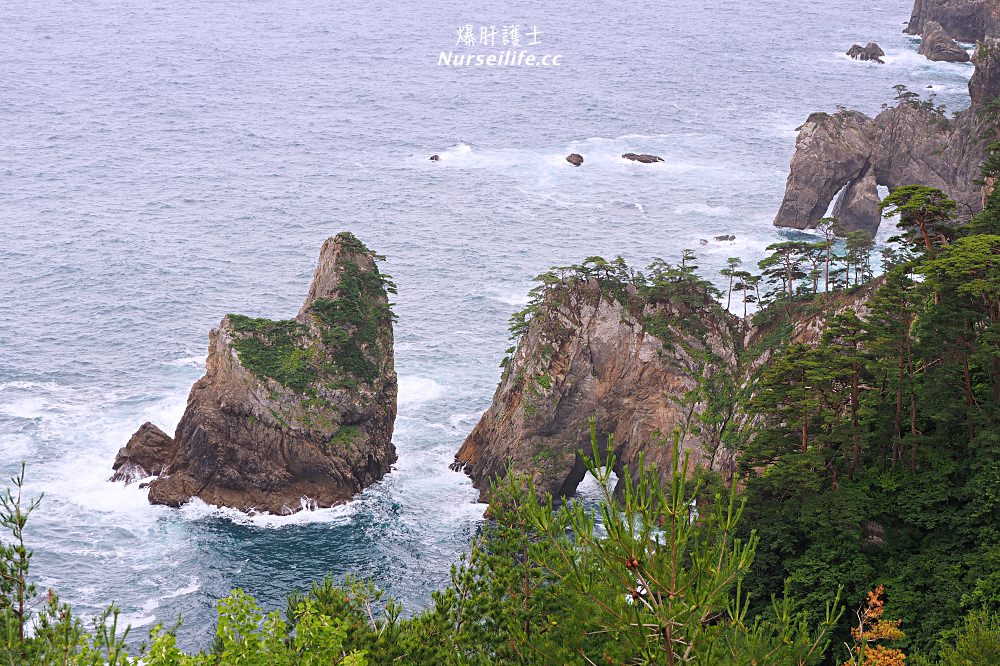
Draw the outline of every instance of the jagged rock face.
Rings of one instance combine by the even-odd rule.
[[[717,306],[692,309],[670,303],[626,307],[600,290],[593,282],[573,287],[562,285],[550,291],[516,347],[489,408],[458,451],[453,469],[466,471],[480,491],[480,501],[488,501],[490,482],[505,473],[509,464],[516,473],[531,476],[539,493],[565,496],[573,493],[586,472],[576,451],[590,452],[589,419],[594,418],[600,446],[613,434],[620,484],[625,467],[635,476],[640,455],[666,481],[672,470],[670,438],[675,429],[688,433],[679,443],[695,466],[708,467],[730,476],[735,466],[735,452],[688,427],[706,405],[689,399],[699,379],[727,376],[740,393],[752,392],[754,380],[784,343],[819,344],[827,319],[850,308],[863,318],[866,314],[865,304],[881,283],[878,279],[861,289],[828,295],[824,309],[778,307],[759,327],[736,319]],[[738,413],[734,406],[728,418],[745,424],[753,420],[755,415]],[[774,335],[779,331],[788,336],[778,342]]]
[[[961,47],[956,42],[944,29],[940,24],[934,21],[926,21],[924,27],[921,44],[918,53],[933,61],[956,62],[969,62],[970,58],[969,54]]]
[[[859,230],[871,232],[873,222],[880,218],[880,198],[878,192],[878,185],[875,175],[875,170],[870,164],[853,180],[848,183],[835,205],[832,215],[836,219],[841,230],[844,234]]]
[[[833,213],[846,230],[864,230],[874,235],[881,221],[877,198],[877,185],[891,189],[908,184],[919,184],[938,188],[959,203],[960,212],[970,215],[982,209],[981,189],[973,183],[979,178],[979,167],[985,158],[986,140],[984,136],[987,121],[973,110],[964,112],[951,119],[926,106],[905,102],[881,113],[874,119],[855,111],[842,111],[832,115],[821,113],[811,115],[799,131],[784,198],[774,222],[775,226],[800,229],[813,228],[824,215],[837,192],[846,187]]]
[[[394,369],[392,327],[385,285],[371,252],[351,234],[342,234],[325,242],[307,299],[294,320],[274,321],[228,314],[211,334],[206,375],[193,385],[185,412],[172,439],[173,454],[164,472],[150,484],[149,501],[175,507],[196,496],[211,504],[246,510],[286,513],[313,506],[329,506],[342,503],[386,474],[397,457],[391,440],[396,409],[397,381]]]
[[[684,405],[680,398],[696,387],[694,368],[704,361],[697,354],[711,349],[713,360],[704,369],[708,374],[735,367],[739,332],[735,319],[717,307],[696,311],[682,311],[670,304],[625,307],[592,282],[553,289],[528,327],[508,364],[491,406],[458,451],[454,468],[467,471],[485,502],[491,480],[504,474],[509,463],[518,472],[531,475],[539,491],[560,495],[572,494],[586,472],[577,450],[590,451],[589,418],[594,417],[600,445],[604,446],[612,433],[619,469],[637,470],[640,453],[666,477],[670,470],[671,444],[663,440],[685,423],[695,405]],[[733,463],[722,450],[708,451],[700,438],[689,433],[680,446],[691,453],[695,463],[725,470]],[[665,343],[645,329],[644,321],[648,316],[699,325],[705,330],[696,336],[679,323],[669,328],[677,338]]]
[[[911,18],[905,32],[912,35],[920,35],[924,33],[927,23],[932,21],[940,24],[947,33],[956,39],[966,42],[974,42],[989,36],[1000,36],[1000,4],[993,0],[915,0]]]
[[[873,119],[857,111],[841,111],[835,114],[815,113],[800,127],[784,197],[774,222],[774,226],[800,229],[815,228],[838,192],[844,190],[832,213],[846,231],[863,230],[874,235],[882,221],[876,203],[878,186],[886,186],[890,191],[900,186],[914,184],[938,188],[958,203],[959,218],[967,219],[982,209],[983,200],[979,169],[986,156],[987,139],[995,128],[994,114],[982,112],[1000,93],[1000,39],[990,38],[978,45],[972,59],[976,68],[969,85],[972,107],[950,119],[926,102],[902,100],[896,107],[887,109]],[[933,31],[946,23],[936,16],[922,19],[920,23]],[[991,13],[1000,14],[1000,3],[994,3]],[[929,7],[933,0],[924,0]]]
[[[882,48],[875,42],[870,42],[864,47],[858,44],[853,44],[845,54],[854,59],[864,61],[872,61],[880,64],[884,64],[882,57],[886,55]]]
[[[873,120],[864,114],[854,111],[842,111],[835,114],[813,113],[799,129],[784,198],[774,223],[777,226],[800,228],[814,227],[824,215],[837,191],[861,175],[868,165],[872,141],[877,132]]]
[[[974,107],[984,107],[1000,97],[1000,37],[990,37],[978,44],[973,54],[973,58],[976,68],[969,85],[970,94]]]
[[[109,480],[113,482],[124,482],[126,485],[144,478],[161,474],[172,459],[176,451],[174,440],[154,424],[147,422],[142,425],[130,439],[126,446],[119,450],[113,465],[114,473]]]

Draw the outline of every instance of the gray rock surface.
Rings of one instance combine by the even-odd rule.
[[[853,44],[846,53],[849,57],[858,60],[875,62],[880,64],[884,64],[882,58],[885,54],[882,48],[876,43],[872,41],[863,47],[858,44]]]
[[[582,165],[584,161],[583,155],[573,153],[565,157],[567,161],[574,166],[578,167]]]
[[[140,455],[151,441],[170,455],[156,458],[158,464],[170,458],[148,490],[150,503],[178,506],[195,496],[208,503],[248,511],[291,513],[303,508],[324,507],[344,502],[385,475],[397,457],[391,439],[396,411],[397,382],[393,361],[392,323],[384,282],[370,250],[346,232],[325,242],[307,298],[295,320],[275,321],[227,315],[211,334],[205,376],[193,385],[184,414],[170,443],[162,442],[167,435],[145,424],[119,455],[119,460],[131,460],[151,472]]]
[[[844,190],[833,212],[846,230],[864,230],[874,235],[881,221],[877,206],[877,185],[892,190],[902,185],[917,184],[939,188],[958,203],[960,218],[967,218],[982,209],[982,187],[975,182],[980,178],[979,168],[985,158],[989,133],[997,128],[991,114],[981,113],[986,104],[1000,93],[1000,41],[991,38],[977,48],[974,58],[976,69],[969,86],[973,106],[950,119],[927,102],[903,101],[873,118],[856,111],[844,110],[835,114],[813,113],[800,128],[783,199],[774,222],[775,226],[800,229],[813,228],[825,214],[837,193]]]
[[[915,0],[911,18],[904,32],[913,35],[923,35],[927,23],[931,21],[940,24],[947,33],[956,39],[965,42],[974,42],[982,40],[988,36],[1000,36],[1000,4],[995,0]]]
[[[956,62],[970,62],[969,53],[959,45],[944,29],[940,24],[934,21],[927,21],[924,25],[921,44],[918,53],[933,61]]]
[[[661,157],[649,154],[624,153],[621,158],[642,163],[652,163],[661,162],[665,161]]]
[[[972,59],[976,67],[969,84],[969,88],[973,106],[977,108],[984,108],[1000,96],[1000,37],[990,37],[977,44]]]

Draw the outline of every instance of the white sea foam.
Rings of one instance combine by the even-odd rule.
[[[399,388],[398,401],[399,406],[411,406],[438,399],[444,394],[444,387],[433,379],[419,376],[401,376],[398,381]]]
[[[448,420],[449,424],[453,429],[457,429],[461,426],[475,423],[479,419],[480,415],[479,413],[459,413],[450,416]]]
[[[166,362],[167,365],[181,367],[187,367],[204,368],[207,360],[207,355],[195,355],[171,360]]]
[[[487,290],[486,297],[491,300],[514,306],[522,306],[527,305],[530,299],[527,293],[531,287],[526,287],[523,289],[514,290],[497,287],[492,287]]]
[[[696,204],[687,204],[679,206],[674,209],[674,214],[679,215],[695,214],[713,217],[724,217],[732,214],[732,209],[724,205],[714,205],[694,203]]]
[[[887,51],[883,59],[887,67],[904,69],[911,73],[920,72],[938,72],[946,74],[971,78],[975,66],[969,63],[935,62],[928,59],[914,50],[905,49]]]
[[[327,508],[308,508],[312,505],[306,498],[302,498],[300,510],[288,515],[281,515],[264,512],[247,513],[233,508],[216,506],[205,502],[195,496],[178,510],[183,519],[194,521],[210,518],[222,518],[237,524],[271,529],[289,526],[316,523],[342,523],[350,520],[360,507],[360,498],[344,504]]]

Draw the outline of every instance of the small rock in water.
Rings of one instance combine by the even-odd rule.
[[[566,157],[566,160],[574,166],[578,167],[581,166],[584,161],[584,159],[582,155],[576,153],[572,153]]]
[[[729,234],[725,234],[723,235],[719,235],[714,237],[714,241],[735,241],[736,238],[735,235]]]
[[[665,161],[661,157],[649,154],[626,153],[621,156],[626,159],[643,163],[650,163],[661,162]]]
[[[440,159],[439,155],[435,154],[431,156],[430,156],[429,160],[432,161],[440,161]]]
[[[881,47],[876,43],[872,41],[863,47],[858,44],[854,44],[845,54],[856,60],[867,61],[872,61],[881,64],[885,64],[882,58],[885,54]]]
[[[699,243],[702,245],[708,245],[709,241],[706,239],[699,239]]]

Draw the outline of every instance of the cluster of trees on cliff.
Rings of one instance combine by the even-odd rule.
[[[761,281],[773,286],[768,305],[755,315],[759,325],[781,333],[801,309],[831,311],[821,344],[809,346],[771,338],[772,360],[737,398],[747,418],[727,420],[721,443],[737,450],[740,465],[734,480],[688,469],[675,448],[673,481],[663,487],[653,473],[626,480],[622,497],[611,491],[612,460],[599,460],[597,442],[587,462],[605,494],[596,507],[537,496],[529,482],[512,474],[494,485],[489,522],[426,609],[410,616],[363,580],[323,581],[290,596],[285,612],[266,612],[241,590],[220,601],[215,644],[199,654],[185,653],[176,645],[176,627],[157,627],[141,642],[119,625],[114,606],[87,627],[53,591],[40,592],[31,582],[26,532],[36,501],[22,498],[19,476],[0,503],[0,664],[346,664],[758,664],[957,665],[998,663],[1000,647],[1000,191],[992,194],[983,212],[966,225],[953,224],[953,206],[936,189],[898,188],[884,206],[899,215],[907,240],[876,281],[862,255],[816,247],[777,245],[761,264]],[[697,275],[693,256],[686,252],[677,266],[658,261],[643,273],[597,258],[547,274],[521,322],[528,322],[544,290],[574,281],[600,284],[602,294],[625,300],[673,299],[687,307],[718,307],[723,294]],[[863,312],[838,307],[838,289],[870,288]],[[728,266],[734,285],[748,283],[735,264]]]
[[[971,622],[996,624],[1000,603],[1000,371],[1000,195],[993,193],[985,210],[966,226],[953,224],[954,204],[934,189],[911,187],[896,189],[883,205],[899,212],[911,243],[890,265],[859,313],[847,308],[829,318],[820,345],[790,344],[774,358],[757,382],[743,409],[758,416],[742,433],[731,432],[740,449],[741,479],[748,508],[744,528],[760,536],[762,545],[746,586],[759,598],[790,583],[810,607],[843,587],[846,598],[855,598],[875,582],[886,585],[889,611],[910,629],[897,643],[915,656],[936,654],[939,641],[953,635],[968,613]],[[1000,649],[994,642],[993,651],[967,663],[997,663]],[[795,308],[791,305],[758,315],[780,319]]]

